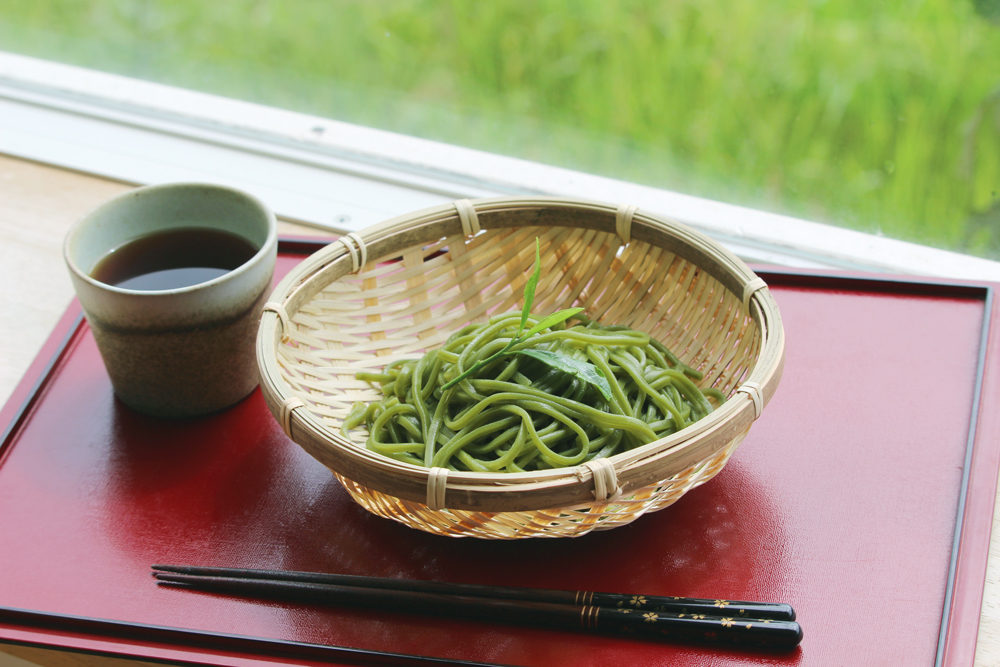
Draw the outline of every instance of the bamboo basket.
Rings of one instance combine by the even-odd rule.
[[[396,218],[338,240],[306,259],[279,284],[262,316],[256,344],[262,391],[269,408],[290,438],[329,468],[357,502],[374,513],[438,535],[504,539],[575,536],[628,524],[645,513],[664,508],[720,471],[772,396],[783,372],[784,336],[778,309],[764,282],[728,250],[687,227],[635,208],[568,199],[503,197],[443,205]],[[380,391],[353,377],[361,370],[377,370],[396,359],[417,357],[469,322],[486,321],[490,314],[521,309],[524,284],[534,263],[534,238],[540,238],[543,273],[532,311],[539,314],[579,305],[596,321],[626,325],[658,339],[689,365],[705,373],[700,385],[717,387],[730,399],[705,419],[656,442],[577,467],[526,473],[474,473],[406,465],[365,449],[363,432],[352,441],[341,436],[339,427],[355,402],[380,400]]]

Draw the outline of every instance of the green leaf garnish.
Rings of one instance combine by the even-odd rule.
[[[536,236],[536,253],[533,273],[526,283],[524,290],[524,306],[523,306],[520,326],[518,331],[514,338],[518,338],[526,325],[533,302],[536,288],[539,281],[541,268],[540,263],[540,242]]]
[[[609,383],[603,372],[594,365],[580,361],[569,356],[552,351],[527,349],[518,351],[516,353],[536,359],[552,367],[577,377],[598,389],[609,403],[613,401],[612,391]]]
[[[559,311],[542,319],[525,334],[524,339],[528,338],[535,334],[571,318],[585,309],[577,307]]]
[[[475,373],[481,368],[491,363],[502,356],[511,354],[511,348],[543,330],[569,319],[583,310],[583,308],[575,308],[565,309],[544,318],[529,330],[527,334],[521,335],[528,321],[537,285],[540,279],[540,242],[536,237],[536,253],[533,273],[526,283],[524,290],[524,305],[522,311],[520,324],[517,331],[510,341],[498,352],[486,359],[478,362],[458,376],[443,385],[441,390],[447,390]],[[610,399],[610,388],[605,378],[604,382],[608,387],[608,392],[604,394]]]

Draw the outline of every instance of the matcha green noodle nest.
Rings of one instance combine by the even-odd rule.
[[[478,472],[519,472],[574,466],[650,443],[693,424],[724,402],[724,394],[712,388],[700,389],[693,383],[703,376],[649,336],[622,326],[604,326],[573,311],[574,326],[562,321],[541,328],[537,326],[559,318],[552,316],[540,321],[515,312],[494,316],[488,323],[469,325],[452,335],[444,346],[416,359],[391,363],[380,373],[359,373],[357,377],[380,386],[385,399],[371,404],[357,403],[342,427],[342,434],[364,423],[369,431],[367,448],[393,459],[415,465]],[[526,324],[532,328],[527,336],[520,336]]]

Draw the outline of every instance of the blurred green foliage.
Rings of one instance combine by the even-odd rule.
[[[224,0],[0,0],[0,50],[42,57],[553,164],[1000,259],[1000,0],[804,0],[670,0],[556,0],[475,2],[455,0]]]

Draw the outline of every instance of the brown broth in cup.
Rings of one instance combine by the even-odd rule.
[[[131,240],[114,249],[98,261],[90,275],[95,279],[106,284],[130,290],[159,291],[189,287],[215,279],[241,266],[254,256],[258,249],[241,236],[222,230],[192,227],[163,230]]]

